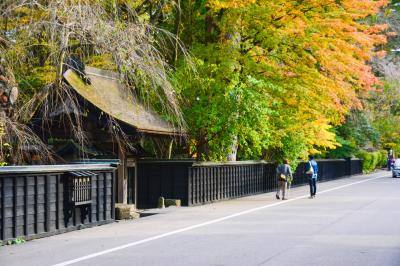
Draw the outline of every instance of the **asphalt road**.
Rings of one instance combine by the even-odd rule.
[[[184,208],[169,208],[161,210],[147,210],[149,216],[137,220],[121,222],[36,240],[19,245],[0,247],[0,265],[97,265],[254,265],[363,265],[400,265],[400,179],[392,179],[389,172],[379,172],[372,175],[348,178],[318,184],[317,198],[308,200],[308,187],[295,188],[290,191],[289,200],[285,201],[274,200],[274,193],[265,194],[196,207]]]

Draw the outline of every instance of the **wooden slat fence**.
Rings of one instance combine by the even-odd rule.
[[[187,193],[188,195],[187,186],[188,168],[193,165],[193,160],[137,160],[137,201],[136,205],[138,209],[152,208],[156,207],[160,196],[169,199],[181,199],[182,205],[187,206],[188,202]]]
[[[205,204],[221,200],[229,199],[273,191],[277,188],[276,168],[276,164],[265,162],[241,162],[243,163],[209,164],[201,164],[190,167],[188,173],[188,206],[194,205]],[[360,159],[344,159],[318,160],[318,181],[329,181],[362,173],[362,165]],[[308,179],[304,173],[307,162],[301,162],[298,166],[293,174],[294,175],[292,187],[308,184]]]
[[[221,200],[236,198],[265,192],[272,189],[275,184],[273,180],[268,180],[268,170],[274,169],[274,167],[266,167],[266,164],[256,164],[251,164],[230,165],[222,164],[224,165],[199,166],[189,167],[188,176],[188,205],[195,205],[209,203]]]
[[[114,168],[109,166],[101,165],[90,166],[68,165],[61,166],[0,167],[0,241],[22,237],[29,239],[51,235],[100,224],[112,222],[114,218],[114,197],[115,193],[114,178]],[[70,171],[88,171],[92,174],[90,183],[84,183],[90,185],[90,199],[86,188],[85,194],[80,186],[76,192],[67,191],[70,186]],[[80,197],[80,201],[74,202],[71,196]]]
[[[276,164],[262,161],[254,161],[227,163],[198,163],[187,161],[178,161],[142,161],[138,162],[138,208],[153,208],[157,206],[158,197],[181,199],[184,206],[200,205],[218,201],[273,191],[277,186],[277,181],[275,172]],[[319,181],[332,180],[356,174],[362,173],[361,160],[357,159],[340,159],[338,160],[318,160],[319,172]],[[308,178],[304,175],[306,163],[302,162],[298,166],[294,174],[294,180],[292,186],[300,186],[308,183]]]
[[[347,159],[351,162],[349,163],[350,169],[349,174],[351,175],[355,175],[363,173],[362,172],[362,160],[358,159],[350,158],[352,159]]]

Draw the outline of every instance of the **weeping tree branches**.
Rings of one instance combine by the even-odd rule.
[[[162,111],[173,116],[178,125],[183,126],[183,122],[175,95],[175,91],[168,78],[170,69],[164,57],[162,47],[168,47],[167,43],[176,40],[172,34],[145,23],[141,23],[139,19],[127,21],[108,12],[101,3],[94,1],[79,1],[76,5],[67,4],[63,0],[49,5],[47,9],[55,15],[50,16],[49,21],[40,22],[49,27],[51,39],[60,42],[60,53],[68,53],[77,52],[69,48],[73,42],[92,47],[94,53],[101,55],[110,54],[115,65],[121,76],[121,81],[125,82],[127,89],[143,99],[149,100],[149,97],[155,97],[162,107]],[[129,16],[135,16],[134,10],[128,10]]]
[[[126,91],[150,107],[154,108],[172,122],[180,131],[186,127],[176,99],[175,90],[169,80],[171,69],[164,55],[168,54],[168,49],[177,47],[185,54],[183,47],[174,34],[158,28],[139,18],[134,8],[124,4],[123,12],[116,12],[117,4],[111,6],[107,1],[95,0],[57,1],[21,0],[19,1],[6,1],[1,3],[2,14],[8,21],[0,21],[6,29],[0,36],[0,44],[6,41],[13,43],[7,48],[2,48],[5,60],[12,63],[14,72],[20,84],[24,86],[23,94],[26,100],[26,105],[20,104],[18,119],[25,122],[31,118],[34,112],[28,112],[40,105],[45,118],[51,120],[49,116],[55,106],[62,106],[67,104],[75,110],[71,113],[79,113],[79,106],[63,80],[63,71],[71,66],[66,64],[68,58],[74,56],[83,61],[89,60],[92,56],[110,57],[113,70],[118,71],[120,80],[125,86]],[[80,119],[75,115],[66,120],[72,126],[75,137],[80,143],[84,143],[85,138]],[[124,140],[123,134],[117,134],[117,138]],[[77,71],[84,75],[84,69],[74,69]]]
[[[39,161],[51,163],[54,157],[52,153],[36,134],[27,126],[21,123],[16,122],[8,117],[4,116],[4,113],[0,113],[0,162],[7,162],[11,164],[19,163],[31,159],[26,156],[39,156]]]

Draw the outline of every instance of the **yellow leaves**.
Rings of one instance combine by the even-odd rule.
[[[308,26],[306,22],[302,19],[298,17],[296,17],[296,18],[285,21],[285,33],[289,36],[304,36],[305,34],[305,30],[307,27]]]
[[[370,15],[372,15],[378,13],[380,8],[388,4],[388,0],[376,0],[378,1],[370,0],[345,0],[341,1],[342,5],[352,18],[356,20],[364,18]]]
[[[207,5],[210,9],[214,11],[218,11],[222,9],[234,8],[242,8],[250,5],[256,3],[256,0],[209,0]]]
[[[48,13],[40,9],[34,9],[30,8],[27,6],[21,5],[23,6],[16,7],[12,12],[12,16],[15,17],[11,20],[7,21],[8,25],[7,26],[8,28],[12,28],[24,26],[28,25],[33,22],[35,22],[43,18],[48,16]]]
[[[56,71],[55,67],[49,66],[45,66],[43,67],[37,67],[32,69],[31,77],[33,77],[39,80],[41,84],[46,85],[53,83],[56,77]]]
[[[321,118],[310,122],[304,125],[305,129],[306,128],[305,132],[307,132],[308,136],[307,138],[311,153],[319,153],[321,149],[325,150],[326,149],[334,149],[338,144],[336,141],[336,137],[333,132],[329,131],[332,127],[327,119]]]
[[[95,55],[91,56],[87,59],[85,63],[90,66],[106,70],[117,71],[117,67],[113,61],[112,56],[111,54],[105,54],[101,55]]]
[[[291,95],[291,97],[286,98],[286,104],[291,107],[295,107],[298,103],[299,105],[296,95]]]
[[[298,74],[290,71],[286,71],[283,73],[285,77],[289,78],[293,78],[298,76]]]

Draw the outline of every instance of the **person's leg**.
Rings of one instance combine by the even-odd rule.
[[[317,179],[313,178],[311,180],[311,188],[312,186],[311,192],[311,196],[314,197],[316,192],[316,180]]]
[[[286,182],[282,182],[282,198],[283,200],[286,199],[286,189],[287,183]]]
[[[313,188],[314,186],[313,196],[317,195],[316,194],[317,189],[316,185],[317,179],[315,178],[313,178]]]
[[[308,181],[309,181],[310,193],[310,197],[314,196],[313,195],[313,187],[312,178],[309,178]]]
[[[278,186],[276,195],[276,199],[280,199],[279,194],[280,196],[281,184],[283,182],[279,181],[278,181]]]

